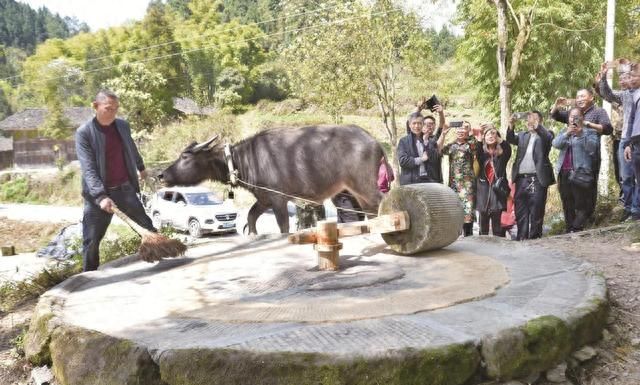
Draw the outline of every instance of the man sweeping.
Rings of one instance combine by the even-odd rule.
[[[131,136],[130,126],[126,120],[116,118],[119,106],[119,99],[112,91],[100,90],[92,104],[96,112],[95,117],[80,126],[76,133],[76,150],[82,172],[82,195],[84,199],[83,226],[83,271],[97,270],[99,263],[99,245],[111,221],[115,206],[143,228],[155,233],[156,231],[137,196],[140,190],[138,175],[141,179],[146,177],[145,165]]]

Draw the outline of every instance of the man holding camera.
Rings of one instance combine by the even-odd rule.
[[[592,199],[591,192],[592,186],[595,182],[592,169],[598,148],[598,136],[584,131],[583,126],[583,116],[580,108],[575,107],[569,111],[569,125],[553,140],[552,145],[560,151],[556,166],[556,170],[558,177],[558,188],[562,203],[567,233],[582,230],[588,217]]]
[[[583,117],[583,127],[595,131],[598,136],[598,149],[593,167],[594,183],[591,192],[592,195],[591,204],[588,217],[590,218],[594,212],[597,199],[597,181],[599,173],[601,160],[600,145],[600,135],[612,135],[613,129],[608,114],[603,108],[599,107],[594,104],[594,90],[585,88],[577,91],[576,95],[575,104],[581,110]],[[551,111],[551,118],[561,123],[568,124],[568,120],[569,112],[561,110],[560,106],[566,102],[566,98],[558,98]]]
[[[517,146],[517,154],[512,170],[512,179],[516,185],[514,198],[516,220],[518,229],[517,240],[533,239],[541,237],[548,187],[555,183],[552,167],[549,158],[549,153],[554,134],[541,125],[542,114],[538,111],[527,112],[526,119],[527,132],[514,133],[514,125],[517,117],[512,115],[506,136],[507,142]]]
[[[640,73],[634,76],[629,65],[624,68],[619,68],[619,83],[621,90],[617,91],[612,90],[608,83],[606,74],[608,70],[607,63],[604,62],[598,75],[598,82],[600,93],[604,99],[611,103],[616,103],[622,106],[623,114],[620,146],[617,150],[617,154],[620,167],[620,181],[622,193],[622,199],[624,206],[624,213],[621,219],[623,221],[630,217],[636,220],[640,220],[640,198],[639,193],[640,187],[637,182],[634,170],[634,164],[626,160],[625,151],[626,145],[630,143],[628,135],[633,134],[633,128],[628,128],[633,126],[635,117],[637,113],[632,115],[632,111],[637,111],[640,100]]]
[[[635,194],[634,198],[637,206],[640,199],[640,168],[640,78],[640,68],[637,64],[630,72],[628,82],[630,91],[633,93],[633,103],[630,108],[629,117],[625,123],[623,129],[627,138],[624,143],[624,161],[632,163],[636,181]],[[631,217],[635,220],[640,220],[640,213],[633,213]]]

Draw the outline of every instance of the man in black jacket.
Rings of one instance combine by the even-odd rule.
[[[542,117],[540,111],[530,111],[527,116],[527,132],[514,133],[514,126],[515,120],[512,116],[506,138],[509,143],[517,146],[517,155],[512,170],[512,179],[515,183],[516,188],[514,197],[515,211],[518,230],[517,240],[533,239],[541,237],[548,187],[555,183],[552,166],[549,157],[549,153],[554,134],[541,125]]]
[[[397,151],[400,168],[400,184],[403,185],[417,183],[437,183],[441,181],[441,174],[437,168],[440,163],[438,159],[440,155],[434,142],[430,140],[424,140],[424,135],[422,131],[424,119],[418,111],[410,115],[408,121],[410,132],[399,141]]]
[[[82,195],[84,199],[83,228],[83,271],[97,270],[99,263],[99,245],[112,219],[114,205],[143,227],[156,232],[137,195],[140,190],[138,179],[146,177],[145,165],[131,136],[129,124],[124,120],[115,118],[120,104],[118,98],[112,91],[102,90],[96,95],[93,105],[96,112],[95,117],[82,125],[76,132],[76,150],[82,172]]]

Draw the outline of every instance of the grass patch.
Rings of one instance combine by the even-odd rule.
[[[69,165],[62,170],[50,175],[36,174],[32,175],[24,174],[9,174],[5,175],[0,186],[0,201],[14,203],[44,204],[63,205],[79,205],[82,203],[81,192],[81,175],[79,167]]]
[[[37,274],[23,281],[12,281],[6,282],[0,285],[0,312],[10,312],[20,305],[30,300],[38,297],[49,289],[65,280],[69,277],[81,271],[81,264],[76,261],[72,261],[68,263],[62,263],[58,266],[50,268],[46,268]]]

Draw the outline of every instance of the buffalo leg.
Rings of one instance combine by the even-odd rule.
[[[383,196],[383,194],[375,187],[363,191],[349,190],[354,196],[362,209],[362,211],[373,214],[373,215],[366,214],[369,217],[373,217],[377,216],[378,208]]]
[[[257,234],[256,224],[258,217],[268,209],[268,206],[264,205],[258,200],[250,209],[248,213],[247,223],[249,228],[249,234]]]
[[[287,200],[281,199],[272,199],[272,205],[273,209],[278,225],[280,229],[281,233],[289,233],[289,218],[287,206]]]

